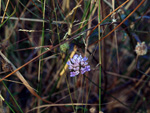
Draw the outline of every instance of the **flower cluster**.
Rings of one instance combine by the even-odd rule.
[[[137,55],[145,55],[147,52],[147,47],[145,43],[145,42],[140,43],[138,42],[135,48],[135,51]]]
[[[90,71],[90,64],[89,66],[87,62],[88,58],[84,57],[84,58],[80,55],[75,54],[71,60],[66,63],[69,65],[69,69],[71,70],[70,75],[70,77],[73,77],[79,74],[79,73],[83,74],[88,71]]]

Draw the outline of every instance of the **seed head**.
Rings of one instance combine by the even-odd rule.
[[[145,43],[145,42],[140,43],[138,42],[135,48],[135,51],[137,55],[145,55],[147,52],[147,47]]]

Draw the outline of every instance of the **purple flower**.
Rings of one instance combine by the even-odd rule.
[[[79,74],[79,73],[83,74],[88,71],[90,71],[90,64],[89,66],[87,62],[88,58],[86,57],[84,57],[84,58],[80,55],[75,54],[71,60],[66,63],[69,65],[69,69],[71,70],[70,75],[70,77],[73,77]]]

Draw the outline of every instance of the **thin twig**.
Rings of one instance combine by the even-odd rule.
[[[46,100],[41,98],[33,89],[28,83],[23,76],[19,71],[16,71],[15,74],[23,83],[30,92],[35,96],[43,101],[47,103],[52,103]],[[8,64],[9,64],[10,68],[9,66],[10,71],[12,71],[16,70],[16,67],[11,63],[12,62],[8,60],[6,56],[5,58],[5,56],[0,50],[0,56],[2,61],[3,59],[3,64],[4,62]]]

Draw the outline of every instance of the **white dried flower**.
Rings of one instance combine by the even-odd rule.
[[[147,52],[147,47],[145,43],[146,42],[139,43],[138,41],[137,44],[135,48],[135,51],[137,55],[145,55]]]
[[[91,107],[89,111],[91,112],[89,113],[96,113],[96,108],[95,107]]]

